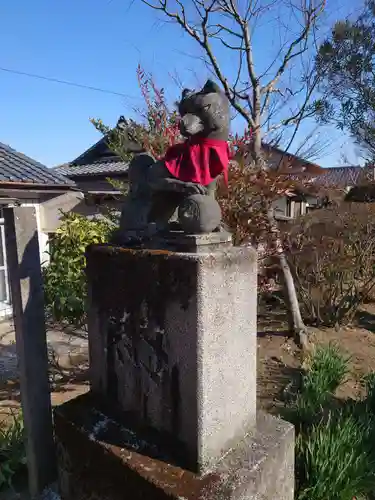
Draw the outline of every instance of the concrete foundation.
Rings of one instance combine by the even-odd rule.
[[[55,424],[59,465],[60,493],[62,500],[202,500],[294,500],[294,430],[292,425],[265,414],[258,413],[256,426],[252,432],[244,436],[218,463],[203,474],[196,474],[181,467],[181,457],[178,452],[162,435],[154,434],[152,430],[137,431],[133,421],[120,423],[87,394],[64,404],[55,410]]]

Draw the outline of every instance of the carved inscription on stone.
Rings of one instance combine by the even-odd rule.
[[[160,381],[164,371],[168,370],[168,349],[166,335],[164,331],[152,316],[151,312],[146,303],[143,303],[140,309],[137,313],[129,313],[125,312],[121,318],[110,317],[109,322],[108,334],[111,340],[109,348],[115,350],[118,360],[123,364],[130,362],[136,368],[143,368],[154,382]]]

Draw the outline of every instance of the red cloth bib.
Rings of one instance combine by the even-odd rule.
[[[196,139],[189,139],[182,143],[171,146],[167,151],[163,159],[168,170],[173,177],[185,182],[193,182],[206,186],[213,182],[217,176],[223,173],[227,183],[227,172],[230,155],[229,147],[227,141],[203,138]]]

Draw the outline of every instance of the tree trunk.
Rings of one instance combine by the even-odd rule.
[[[261,166],[259,167],[264,168],[263,162],[262,147],[261,119],[261,107],[260,84],[253,88],[253,117],[254,127],[252,132],[253,134],[253,139],[252,143],[253,149],[253,157],[255,164]]]
[[[271,206],[267,212],[269,222],[271,231],[274,237],[273,243],[279,260],[281,271],[281,275],[284,297],[286,302],[287,310],[289,331],[294,336],[296,343],[306,350],[308,346],[308,336],[307,329],[303,321],[301,313],[292,272],[291,272],[279,234],[279,230],[274,215],[274,210]]]

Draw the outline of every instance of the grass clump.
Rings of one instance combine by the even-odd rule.
[[[360,497],[364,498],[375,489],[375,459],[372,442],[374,425],[373,417],[368,418],[364,415],[353,415],[347,412],[340,410],[336,412],[331,412],[326,420],[322,420],[298,436],[296,446],[296,461],[298,484],[298,500],[349,500]]]
[[[343,383],[348,373],[348,366],[349,358],[344,356],[335,344],[329,344],[326,346],[318,346],[315,350],[310,359],[308,364],[308,368],[302,377],[299,392],[293,404],[286,409],[286,418],[292,422],[298,429],[307,425],[310,425],[320,419],[325,407],[331,403],[335,392],[339,385]]]
[[[297,500],[339,500],[368,499],[370,494],[375,491],[375,449],[373,445],[375,434],[375,374],[369,375],[364,381],[367,391],[367,397],[361,401],[338,401],[335,397],[335,390],[344,382],[349,370],[348,363],[350,359],[343,355],[337,345],[318,346],[309,360],[307,369],[302,377],[300,387],[294,401],[287,409],[286,417],[296,425],[297,434],[296,445],[296,454]]]
[[[349,371],[348,366],[349,358],[344,356],[336,344],[331,343],[326,346],[318,346],[315,350],[312,356],[309,368],[305,377],[304,384],[307,388],[312,389],[316,392],[320,392],[326,395],[333,393],[341,383],[343,383]]]
[[[12,481],[15,475],[26,463],[25,434],[22,415],[20,414],[14,415],[10,425],[0,422],[0,490],[12,485]]]

